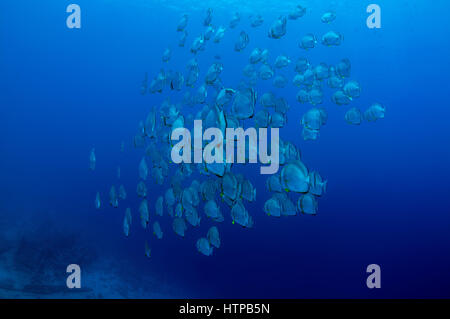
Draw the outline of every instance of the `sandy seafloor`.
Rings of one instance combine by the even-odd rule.
[[[147,298],[157,299],[186,297],[186,294],[174,282],[166,281],[156,273],[153,278],[150,271],[139,277],[139,272],[132,263],[114,254],[109,255],[101,254],[91,246],[88,238],[80,237],[80,233],[61,229],[48,231],[49,224],[43,223],[37,227],[24,221],[17,220],[15,225],[0,220],[0,298],[19,299],[97,299]],[[67,260],[76,260],[84,265],[81,273],[82,283],[81,289],[68,289],[65,285]]]

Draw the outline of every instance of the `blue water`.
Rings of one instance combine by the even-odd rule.
[[[281,41],[267,38],[268,25],[277,17],[296,5],[298,1],[246,1],[245,7],[237,1],[134,1],[76,0],[82,10],[82,28],[78,30],[66,28],[66,7],[70,1],[0,1],[0,297],[5,298],[235,298],[411,298],[450,297],[450,196],[449,100],[450,48],[447,16],[450,6],[447,1],[377,1],[382,10],[382,28],[370,30],[365,26],[367,1],[300,2],[308,8],[308,15],[296,21],[288,21],[287,35]],[[223,245],[210,257],[200,255],[195,248],[195,241],[205,234],[210,224],[204,221],[199,229],[189,228],[184,239],[173,234],[168,215],[161,219],[165,238],[157,243],[150,230],[144,231],[140,225],[137,210],[140,201],[135,193],[142,150],[132,148],[132,140],[140,120],[144,120],[151,106],[157,106],[169,95],[174,102],[183,95],[167,91],[162,95],[141,95],[139,91],[145,72],[152,78],[162,67],[161,56],[166,46],[174,49],[169,68],[184,72],[192,39],[203,31],[202,23],[205,11],[210,6],[214,8],[213,24],[227,26],[234,11],[242,11],[242,21],[234,30],[228,30],[221,44],[209,43],[197,57],[203,77],[215,54],[220,54],[224,65],[223,82],[230,86],[237,85],[251,50],[257,46],[269,49],[272,59],[282,52],[296,58],[305,55],[314,65],[323,62],[334,64],[344,57],[352,61],[352,77],[362,84],[362,96],[352,104],[364,110],[375,100],[386,106],[386,119],[351,127],[343,120],[347,106],[337,106],[325,98],[329,118],[317,141],[304,141],[301,136],[300,116],[310,108],[295,101],[297,89],[290,84],[276,93],[289,101],[288,125],[280,131],[281,137],[294,143],[301,149],[302,159],[309,168],[317,170],[328,180],[327,193],[320,199],[318,215],[275,218],[266,216],[262,210],[264,201],[270,196],[263,185],[267,177],[258,175],[258,166],[240,167],[257,187],[257,202],[245,205],[256,222],[252,230],[231,224],[228,209],[222,209],[226,220],[219,226]],[[310,32],[320,35],[331,29],[341,32],[345,38],[343,45],[336,48],[318,47],[306,53],[297,46],[299,37]],[[82,292],[70,291],[65,287],[66,265],[78,263],[82,270]],[[107,205],[109,186],[124,183],[129,198],[115,210]],[[373,263],[381,265],[381,289],[368,289],[366,285],[366,266]],[[186,48],[179,48],[176,23],[185,11],[190,15]],[[132,208],[134,222],[130,237],[126,239],[121,228],[126,206]],[[241,53],[234,52],[234,43],[242,29],[250,35],[250,45]],[[148,181],[150,210],[154,217],[154,200],[166,190]],[[320,15],[330,8],[336,9],[338,19],[330,26],[320,23]],[[254,29],[249,26],[247,15],[259,12],[265,19],[264,26]],[[94,172],[88,170],[91,147],[96,149],[97,167]],[[94,200],[97,190],[102,193],[103,209],[95,211]],[[144,257],[145,239],[152,243],[152,258]],[[117,182],[116,171],[120,164],[122,178]],[[271,86],[262,84],[260,95]],[[122,140],[125,144],[125,152],[119,152]]]

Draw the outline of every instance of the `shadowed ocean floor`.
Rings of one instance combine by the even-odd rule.
[[[32,223],[26,224],[16,218],[13,225],[10,219],[5,221],[7,214],[3,214],[0,223],[0,298],[20,298],[45,299],[62,298],[67,299],[76,298],[181,298],[186,296],[186,292],[168,282],[162,282],[160,277],[145,275],[132,264],[113,253],[100,253],[91,240],[72,229],[62,229],[49,220],[36,224]],[[82,289],[67,289],[66,284],[67,273],[66,269],[68,260],[82,265]]]

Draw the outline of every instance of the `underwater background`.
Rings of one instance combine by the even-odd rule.
[[[303,1],[263,0],[235,1],[75,0],[82,12],[82,29],[67,29],[66,22],[68,1],[0,1],[0,298],[423,298],[450,297],[450,177],[449,80],[448,1],[375,1],[382,8],[382,29],[369,29],[366,25],[368,1]],[[224,67],[222,80],[229,85],[237,85],[252,49],[257,46],[268,48],[272,59],[283,53],[295,59],[304,55],[313,63],[336,63],[347,57],[352,63],[352,75],[362,86],[362,95],[354,104],[364,109],[376,101],[386,106],[386,117],[374,123],[363,122],[360,126],[348,125],[343,118],[347,107],[335,105],[325,98],[329,118],[317,141],[303,141],[300,120],[309,107],[296,101],[297,88],[290,83],[277,94],[286,98],[291,106],[286,125],[279,134],[301,148],[302,160],[328,180],[327,193],[320,198],[317,214],[274,218],[263,213],[264,201],[270,197],[264,186],[267,177],[259,174],[259,165],[239,167],[257,188],[256,202],[245,204],[255,223],[252,229],[232,225],[228,208],[223,210],[225,221],[219,225],[222,244],[211,257],[202,255],[195,249],[195,241],[205,234],[210,225],[206,221],[198,228],[189,227],[184,238],[174,235],[167,214],[161,220],[165,239],[157,241],[150,230],[145,231],[139,224],[138,208],[140,200],[134,191],[139,180],[138,166],[144,151],[133,147],[133,136],[152,105],[160,105],[170,93],[140,95],[140,86],[146,71],[152,78],[162,67],[161,55],[166,47],[173,47],[170,68],[184,72],[187,61],[193,57],[188,48],[194,36],[202,32],[205,10],[212,7],[214,24],[227,26],[234,12],[239,11],[242,17],[240,24],[227,32],[221,44],[210,43],[197,57],[203,73],[219,53]],[[310,32],[321,34],[331,29],[319,19],[326,10],[334,10],[338,17],[331,27],[344,35],[344,44],[334,49],[322,45],[306,53],[297,46],[299,36]],[[267,32],[271,22],[298,4],[307,8],[307,14],[297,21],[289,21],[286,36],[279,40],[268,39]],[[69,290],[66,286],[66,266],[77,263],[82,269],[82,289]],[[109,186],[120,183],[127,187],[128,198],[115,209],[108,205]],[[177,24],[183,12],[189,14],[189,35],[185,49],[178,46]],[[381,289],[368,289],[366,268],[370,263],[381,266]],[[241,29],[250,35],[250,45],[242,52],[234,52],[233,47]],[[126,206],[131,208],[134,220],[129,238],[124,236],[122,225]],[[166,189],[148,181],[149,205],[152,211],[155,199]],[[264,25],[252,30],[246,17],[256,12],[264,16]],[[97,158],[96,171],[89,171],[89,152],[94,146]],[[95,210],[94,201],[97,190],[102,194],[103,209]],[[144,253],[144,240],[152,243],[152,256],[148,259]],[[122,170],[119,183],[116,172],[119,165]],[[122,140],[125,144],[124,152],[119,151]],[[173,93],[175,101],[183,96]]]

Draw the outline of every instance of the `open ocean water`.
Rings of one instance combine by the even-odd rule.
[[[366,24],[368,1],[297,1],[285,0],[213,1],[99,0],[49,1],[2,0],[0,10],[0,298],[450,298],[450,151],[449,56],[448,19],[449,1],[399,1],[376,0],[381,9],[381,29],[369,29]],[[166,87],[162,93],[141,95],[141,84],[147,71],[150,83],[162,68],[185,73],[192,41],[206,29],[203,23],[208,7],[213,9],[212,26],[226,26],[225,36],[219,44],[210,39],[196,56],[201,72],[195,91],[218,54],[223,67],[221,78],[225,87],[236,88],[244,77],[242,72],[254,47],[268,48],[270,65],[282,53],[293,60],[287,68],[274,71],[289,78],[285,88],[274,88],[271,80],[258,80],[255,86],[259,98],[269,90],[286,99],[290,105],[280,137],[295,144],[301,151],[301,160],[311,170],[317,170],[328,183],[326,193],[318,199],[318,214],[274,217],[263,212],[264,202],[272,196],[265,186],[267,176],[259,174],[259,164],[235,165],[232,172],[244,174],[256,188],[256,201],[243,203],[255,222],[251,229],[232,223],[229,207],[218,199],[225,221],[216,224],[204,216],[202,200],[197,212],[202,216],[199,228],[189,225],[184,238],[175,234],[165,206],[163,217],[155,216],[155,200],[170,187],[170,176],[159,186],[150,175],[146,181],[151,222],[146,230],[140,225],[139,208],[142,199],[137,196],[138,168],[146,149],[133,147],[133,139],[152,106],[158,108],[167,97],[173,103],[182,103],[185,85],[180,93]],[[333,66],[346,57],[351,61],[351,79],[360,82],[361,96],[347,105],[337,105],[331,101],[332,90],[324,84],[323,106],[329,114],[317,140],[303,140],[301,118],[313,105],[295,100],[299,88],[292,84],[295,62],[303,56],[314,66],[322,62]],[[345,122],[344,113],[353,106],[365,110],[376,101],[386,108],[385,119],[353,125]],[[273,20],[292,11],[299,3],[308,10],[302,18],[287,21],[287,34],[280,39],[270,39],[267,34]],[[208,257],[197,251],[195,243],[215,224],[220,232],[221,246]],[[81,269],[81,289],[66,288],[66,266],[77,263]],[[81,29],[68,29],[66,7],[73,2],[81,7]],[[377,263],[381,269],[381,289],[368,289],[366,266]],[[108,204],[110,187],[123,184],[128,195],[115,209]],[[189,14],[186,47],[178,47],[177,23],[184,13]],[[343,35],[343,43],[335,48],[320,44],[321,36],[331,29]],[[314,49],[304,50],[298,47],[299,39],[310,32],[319,39]],[[233,49],[241,31],[248,33],[250,44],[240,53]],[[123,234],[125,208],[130,207],[133,218],[129,238]],[[160,241],[152,234],[152,224],[158,219],[165,236]],[[320,22],[321,15],[331,9],[336,13],[336,20],[329,24]],[[251,28],[249,16],[262,15],[264,24]],[[228,27],[234,13],[239,11],[242,19],[234,29]],[[95,148],[96,170],[89,170],[89,154]],[[187,187],[193,179],[206,180],[195,170],[182,187]],[[202,106],[182,106],[183,112],[196,114]],[[173,53],[168,63],[162,63],[163,51],[169,47]],[[94,202],[97,191],[101,194],[102,209],[95,209]],[[151,258],[145,257],[145,241],[151,246]],[[296,205],[299,194],[289,194]],[[170,174],[178,167],[170,164]]]

